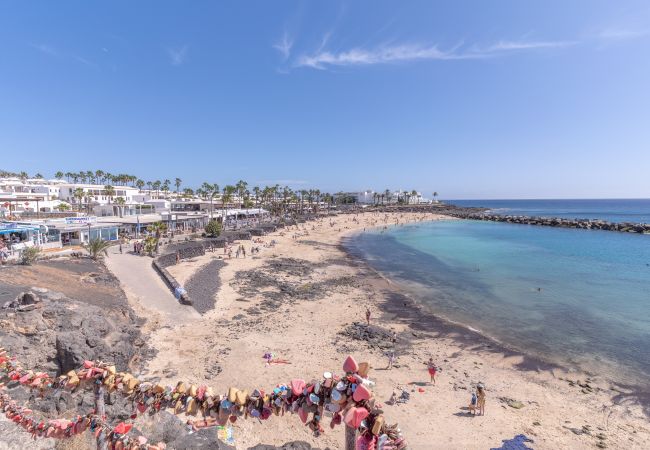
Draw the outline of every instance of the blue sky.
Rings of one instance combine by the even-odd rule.
[[[251,184],[288,184],[297,189],[317,187],[323,191],[398,188],[440,192],[440,198],[487,198],[650,197],[650,3],[646,1],[377,1],[182,1],[38,2],[0,0],[0,168],[31,173],[102,169],[114,173],[133,173],[146,180],[180,177],[191,187],[208,180],[223,185],[243,178]]]

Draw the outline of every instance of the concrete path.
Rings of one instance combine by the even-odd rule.
[[[133,255],[127,252],[128,246],[123,246],[124,253],[120,255],[118,246],[109,247],[109,257],[104,259],[107,267],[119,280],[125,292],[130,299],[137,302],[146,309],[155,311],[176,324],[200,318],[200,314],[191,306],[181,305],[152,266],[152,261],[150,257]]]

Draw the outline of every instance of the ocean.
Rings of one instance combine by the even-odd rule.
[[[650,382],[650,236],[602,231],[523,226],[515,224],[459,220],[450,220],[394,226],[385,231],[375,230],[353,236],[345,243],[351,252],[365,259],[371,266],[400,284],[404,289],[439,316],[471,327],[509,347],[562,365],[608,375],[618,380],[637,385]]]
[[[491,212],[497,214],[582,219],[598,219],[615,222],[650,223],[650,199],[593,199],[559,200],[555,199],[549,200],[445,200],[446,203],[462,206],[469,206],[490,208]]]

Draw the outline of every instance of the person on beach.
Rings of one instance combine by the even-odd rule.
[[[388,359],[388,363],[387,370],[391,370],[393,366],[395,359],[395,351],[396,350],[392,349],[387,353]]]
[[[180,253],[178,250],[176,253],[176,264],[179,264],[180,260]]]
[[[478,383],[477,388],[477,406],[479,413],[481,416],[485,415],[485,409],[486,395],[484,386],[482,383]]]
[[[476,415],[477,407],[477,396],[476,392],[473,391],[471,397],[470,403],[468,407],[470,413],[474,415]]]
[[[366,307],[366,311],[365,314],[368,328],[370,325],[371,315],[371,311],[369,307]]]
[[[435,377],[437,372],[437,368],[433,360],[433,358],[430,358],[428,362],[426,363],[428,368],[428,372],[430,376],[431,383],[434,385],[436,384],[435,381]]]

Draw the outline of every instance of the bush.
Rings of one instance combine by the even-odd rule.
[[[40,254],[40,248],[36,247],[27,247],[21,252],[20,257],[20,263],[24,265],[30,265],[34,263],[38,258]]]
[[[216,220],[212,220],[208,222],[208,223],[205,227],[205,232],[210,236],[214,237],[218,237],[221,233],[222,228],[221,223]]]
[[[150,236],[144,239],[144,250],[149,256],[153,256],[154,252],[156,252],[158,247],[158,239],[152,236]]]
[[[87,250],[89,254],[92,259],[97,260],[104,256],[108,256],[107,249],[111,246],[110,242],[99,239],[92,239],[89,243],[84,245],[85,249]]]

